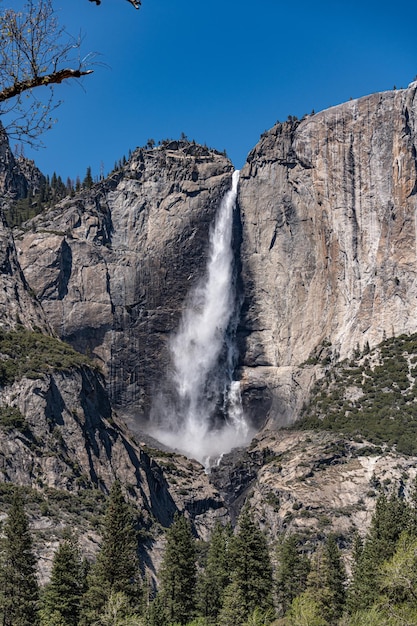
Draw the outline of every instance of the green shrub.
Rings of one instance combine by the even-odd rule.
[[[0,407],[0,429],[7,433],[8,433],[15,429],[24,432],[29,430],[28,424],[18,408],[7,405]]]
[[[280,499],[278,495],[276,493],[272,492],[268,492],[266,495],[265,499],[266,503],[270,505],[276,513],[277,512],[278,512],[280,508]]]
[[[367,356],[358,353],[355,359],[346,360],[336,365],[331,375],[318,381],[313,388],[310,402],[303,409],[301,420],[295,427],[309,429],[319,429],[342,433],[351,437],[359,435],[376,444],[386,443],[395,447],[400,454],[417,455],[417,385],[415,364],[417,359],[417,334],[408,336],[404,335],[384,341],[371,351],[366,351]],[[352,394],[348,391],[352,388],[358,389],[361,394]],[[377,364],[372,368],[369,364],[373,362]]]
[[[66,371],[74,367],[85,365],[92,365],[90,360],[67,344],[56,338],[20,327],[13,331],[0,330],[0,385],[9,384],[26,376],[30,378],[37,378],[43,373],[51,371]]]

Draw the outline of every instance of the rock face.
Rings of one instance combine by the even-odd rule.
[[[413,492],[416,475],[415,458],[382,451],[379,447],[347,440],[331,433],[304,431],[274,431],[266,430],[254,440],[247,451],[226,456],[219,468],[214,469],[212,478],[223,498],[233,506],[246,498],[268,537],[273,541],[284,532],[294,532],[313,542],[329,533],[335,533],[348,542],[355,528],[362,536],[366,533],[374,510],[378,493],[400,488],[407,498]]]
[[[313,368],[300,370],[296,367],[311,357],[318,358],[325,353],[328,361],[348,356],[357,345],[376,345],[384,336],[417,331],[417,239],[416,235],[417,181],[417,83],[412,83],[408,89],[376,94],[329,109],[296,122],[278,124],[261,138],[241,172],[239,198],[242,223],[241,259],[244,302],[240,329],[242,370],[247,405],[264,419],[268,411],[280,425],[293,421],[316,373]]]
[[[0,328],[8,330],[15,328],[18,323],[30,329],[37,328],[50,333],[50,327],[39,304],[29,292],[28,285],[19,265],[13,238],[10,231],[0,216]]]
[[[186,294],[205,267],[209,228],[222,197],[231,184],[232,165],[223,155],[186,142],[172,142],[154,150],[137,150],[122,171],[71,200],[67,199],[46,215],[37,216],[30,224],[31,230],[21,234],[18,241],[19,257],[25,276],[41,302],[48,318],[57,334],[80,350],[99,359],[104,369],[113,402],[126,408],[134,407],[137,413],[148,414],[152,394],[167,366],[166,342],[167,334],[176,327]]]
[[[45,178],[40,171],[35,165],[33,161],[20,156],[15,158],[11,150],[7,136],[1,124],[0,125],[0,202],[3,209],[5,203],[13,199],[18,199],[26,196],[29,189],[37,190]]]
[[[100,539],[94,520],[103,508],[103,497],[116,479],[120,481],[127,496],[136,505],[143,529],[153,529],[153,537],[145,547],[144,562],[151,576],[155,576],[161,556],[161,527],[169,527],[177,510],[183,511],[191,520],[198,537],[208,539],[216,520],[229,519],[224,502],[201,465],[182,456],[150,448],[134,438],[112,410],[102,377],[88,367],[81,367],[65,372],[56,372],[33,379],[24,378],[0,390],[0,415],[4,406],[18,409],[25,419],[24,426],[4,429],[4,424],[0,422],[0,519],[8,507],[2,496],[7,485],[16,484],[26,488],[28,507],[38,556],[41,580],[46,582],[49,577],[53,553],[65,528],[70,528],[79,535],[83,553],[92,559],[97,551]]]
[[[371,95],[299,120],[278,124],[263,136],[241,171],[238,196],[241,281],[243,304],[239,331],[240,371],[246,412],[260,428],[269,416],[280,426],[295,420],[315,378],[322,372],[321,366],[298,367],[309,359],[330,362],[347,356],[358,346],[377,344],[384,336],[417,331],[416,152],[417,83],[412,83],[408,89]],[[29,229],[19,235],[19,259],[28,282],[37,295],[55,332],[83,352],[89,353],[102,363],[114,405],[147,416],[153,395],[168,365],[166,346],[167,336],[177,325],[186,295],[205,266],[208,228],[225,190],[230,187],[232,166],[223,155],[186,142],[172,142],[151,150],[138,149],[120,172],[31,221]]]
[[[170,524],[177,510],[182,510],[192,519],[197,533],[206,539],[216,519],[227,516],[223,501],[201,465],[182,456],[150,448],[132,436],[112,408],[103,375],[88,365],[68,366],[57,371],[43,367],[43,372],[31,371],[11,382],[1,369],[0,387],[0,518],[7,509],[7,488],[12,484],[22,485],[26,490],[33,530],[43,536],[38,546],[42,581],[47,579],[53,551],[66,524],[79,531],[84,551],[91,556],[96,552],[98,538],[93,525],[94,512],[115,479],[120,479],[126,493],[141,511],[145,527],[150,527],[154,520],[164,527]],[[113,231],[112,217],[105,202],[123,178],[119,176],[105,185],[90,202],[88,211],[74,200],[74,205],[60,207],[63,228],[66,218],[76,220],[75,231],[80,228],[80,238],[56,231],[38,234],[45,247],[37,247],[36,231],[25,234],[35,250],[32,262],[42,253],[40,261],[45,280],[42,300],[48,305],[47,295],[60,306],[67,295],[79,297],[71,307],[60,309],[64,320],[58,330],[71,326],[80,331],[77,341],[85,346],[106,334],[106,325],[113,326],[113,316],[123,317],[126,311],[123,297],[127,294],[132,300],[142,284],[137,276],[136,258],[129,257],[129,246],[138,234],[130,230],[130,222],[125,224],[125,241],[122,245],[122,233],[118,233],[119,247],[115,253],[109,248]],[[46,312],[29,287],[20,265],[14,239],[6,225],[0,221],[0,341],[7,340],[7,332],[24,329],[48,335],[51,343],[60,344],[49,321],[56,322],[53,306]],[[192,166],[188,188],[191,197],[186,202],[192,214],[186,226],[203,246],[203,234],[192,231],[198,210],[194,203],[195,195],[210,195],[210,182],[200,181],[197,194],[193,194]],[[150,266],[168,257],[150,240],[143,250],[142,267],[148,250]],[[176,243],[178,235],[171,223],[180,221],[178,217],[161,214],[159,226]],[[19,197],[20,181],[11,177],[1,200]],[[196,177],[218,167],[215,158],[204,161],[204,154]],[[223,168],[219,185],[227,187],[229,177],[227,160],[219,156]],[[151,571],[158,561],[159,539],[155,537],[155,554],[146,560]],[[126,273],[117,271],[115,258],[122,258]],[[179,271],[173,259],[166,274],[174,274]],[[138,219],[147,206],[144,199],[133,220]],[[146,227],[158,233],[158,217]],[[158,187],[156,168],[148,185]],[[36,275],[35,267],[30,264],[26,269],[28,276]],[[110,296],[121,288],[120,299],[115,303]],[[98,328],[96,335],[88,336],[90,326]],[[1,353],[2,363],[15,357]],[[140,232],[145,244],[149,234]],[[111,274],[116,284],[109,287]],[[77,284],[71,283],[71,277],[77,277]],[[46,358],[38,353],[39,360]],[[74,256],[79,265],[73,264]]]
[[[221,509],[220,514],[226,515],[221,498],[210,485],[201,465],[182,456],[164,453],[141,444],[135,440],[113,412],[100,375],[86,366],[69,371],[46,374],[35,379],[23,378],[1,392],[1,405],[17,407],[25,418],[26,426],[9,430],[7,437],[3,437],[0,444],[0,482],[11,483],[44,489],[63,490],[76,494],[93,487],[107,493],[116,478],[129,490],[130,496],[141,509],[144,515],[151,515],[163,525],[169,526],[177,509],[186,510],[194,518]],[[194,482],[200,485],[194,490],[186,479],[182,484],[177,476],[188,477],[183,467],[192,472]],[[207,518],[200,524],[202,534],[207,533]],[[177,478],[171,482],[170,476]]]
[[[42,330],[50,329],[48,324],[39,305],[28,291],[28,286],[25,278],[18,263],[14,240],[1,215],[0,220],[0,328],[9,330],[19,324],[32,329],[36,327]],[[0,124],[0,212],[8,207],[10,202],[26,196],[29,188],[36,188],[44,178],[40,171],[35,167],[33,162],[23,158],[16,159],[13,155],[6,134]]]

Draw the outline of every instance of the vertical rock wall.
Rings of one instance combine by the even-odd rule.
[[[292,421],[314,372],[296,368],[302,363],[325,352],[328,358],[347,357],[357,345],[376,344],[386,336],[417,331],[417,241],[416,237],[417,179],[416,149],[417,141],[417,83],[412,83],[408,89],[376,94],[329,109],[298,122],[278,124],[261,138],[241,172],[239,199],[242,221],[242,276],[245,299],[241,324],[242,375],[246,385],[247,401],[264,414],[270,405],[279,422]]]
[[[151,397],[161,380],[167,365],[166,341],[169,333],[176,327],[188,291],[204,270],[208,245],[209,228],[222,197],[231,184],[232,165],[224,155],[187,142],[173,142],[153,150],[137,150],[122,171],[70,200],[64,200],[53,210],[32,220],[29,231],[22,232],[18,244],[21,264],[27,280],[39,298],[52,325],[60,337],[100,360],[107,378],[113,402],[146,415],[149,410]]]
[[[49,334],[51,330],[45,318],[39,303],[33,298],[18,262],[14,241],[10,231],[0,215],[0,328],[7,331],[14,329],[18,324],[32,330],[39,329]]]
[[[416,82],[407,89],[377,94],[349,102],[298,121],[278,124],[263,136],[241,171],[238,200],[241,216],[241,244],[240,255],[243,303],[239,335],[242,378],[246,407],[253,420],[261,425],[269,413],[281,424],[295,419],[319,368],[299,366],[314,359],[329,361],[350,355],[357,345],[374,345],[389,335],[417,331],[416,152]],[[224,192],[230,187],[232,166],[223,155],[186,142],[174,142],[153,150],[137,150],[122,171],[33,220],[19,240],[20,259],[27,281],[37,294],[56,332],[76,347],[100,359],[115,403],[147,415],[152,397],[167,366],[166,340],[176,326],[188,291],[205,269],[208,230]]]

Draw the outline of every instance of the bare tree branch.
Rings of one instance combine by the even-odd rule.
[[[5,9],[0,12],[0,114],[4,126],[9,136],[29,143],[34,146],[40,143],[36,138],[50,128],[55,121],[51,115],[61,102],[55,100],[54,86],[70,78],[80,78],[94,72],[84,66],[91,55],[81,59],[79,55],[81,41],[72,37],[58,24],[51,0],[27,0],[23,10]],[[127,0],[134,8],[139,9],[141,5],[141,0]],[[99,5],[102,0],[89,0]],[[38,90],[38,86],[49,89]]]
[[[134,8],[139,9],[141,5],[141,0],[127,0]],[[101,4],[101,0],[88,0],[91,2],[95,2],[97,6]]]
[[[81,39],[70,36],[58,23],[51,0],[27,0],[22,12],[7,8],[0,12],[0,115],[9,136],[36,145],[38,136],[51,127],[55,121],[50,115],[59,105],[54,96],[54,86],[70,78],[80,78],[94,71],[85,67],[85,61],[80,58]],[[37,89],[44,86],[43,90]]]
[[[29,90],[36,87],[60,83],[64,80],[71,78],[76,78],[93,73],[93,70],[84,70],[63,69],[53,73],[34,77],[24,81],[16,83],[10,87],[3,89],[0,93],[0,102],[4,101],[19,95],[25,91]]]

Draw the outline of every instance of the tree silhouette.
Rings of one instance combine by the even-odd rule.
[[[52,127],[54,120],[52,114],[60,103],[54,99],[54,87],[64,81],[71,79],[79,79],[93,72],[79,56],[81,40],[68,34],[64,27],[60,26],[51,0],[27,0],[22,11],[6,8],[0,12],[0,116],[9,114],[6,129],[8,136],[35,145],[39,143],[38,136]],[[141,4],[140,0],[127,0],[138,10]],[[43,99],[37,98],[38,90],[42,86]],[[90,0],[99,5],[101,0]],[[91,54],[87,57],[91,62]]]
[[[57,104],[54,100],[52,87],[70,78],[79,78],[94,71],[85,67],[77,56],[80,46],[80,40],[67,34],[64,28],[59,26],[51,0],[28,0],[23,11],[5,8],[0,14],[0,115],[8,113],[13,115],[6,128],[8,135],[34,144],[39,134],[50,128],[53,122],[51,115]],[[34,89],[42,86],[47,96],[42,102],[35,96]]]
[[[160,592],[169,623],[177,622],[184,625],[192,618],[195,607],[196,563],[196,557],[195,542],[189,521],[182,515],[176,514],[172,525],[167,532],[167,542],[160,574],[161,585]]]
[[[280,546],[278,555],[279,563],[276,576],[277,584],[277,596],[282,614],[286,613],[295,597],[299,595],[305,590],[310,566],[308,559],[305,555],[299,553],[297,545],[298,541],[296,535],[290,533],[282,542]]]
[[[127,0],[134,8],[139,9],[141,5],[141,0]],[[96,5],[100,5],[101,4],[101,0],[88,0],[91,2],[95,2]]]
[[[268,611],[273,608],[272,591],[273,585],[272,570],[266,538],[254,520],[248,508],[245,507],[239,516],[237,532],[232,543],[231,552],[232,571],[231,573],[232,585],[236,585],[240,592],[243,599],[243,608],[246,619],[257,607],[263,611]]]
[[[130,506],[126,501],[121,490],[120,482],[116,481],[112,487],[106,509],[101,549],[98,554],[96,562],[91,569],[88,579],[88,589],[85,599],[85,606],[84,613],[93,621],[97,619],[102,611],[108,599],[112,593],[123,593],[129,601],[133,609],[139,609],[141,602],[141,582],[139,562],[137,554],[138,543],[135,522]]]
[[[84,591],[84,569],[79,548],[76,541],[72,538],[67,538],[60,545],[54,555],[50,582],[46,586],[43,595],[41,617],[42,626],[60,619],[67,626],[77,626],[80,612],[81,598]]]
[[[199,608],[203,616],[207,619],[209,623],[216,623],[217,617],[223,605],[223,598],[225,590],[230,582],[230,572],[231,568],[229,551],[232,537],[232,531],[231,527],[225,527],[217,523],[212,534],[208,551],[206,565],[203,572],[200,576],[198,584],[198,602]]]
[[[29,529],[29,522],[24,510],[23,502],[18,489],[16,487],[12,503],[5,526],[5,546],[3,556],[2,587],[3,591],[2,604],[2,620],[3,626],[32,626],[38,623],[37,615],[38,587],[36,575],[36,560],[33,552],[32,539]]]

